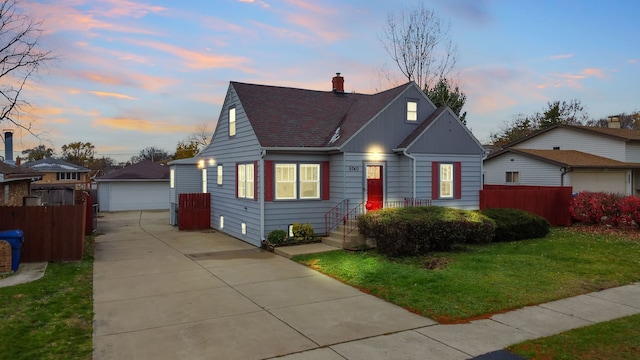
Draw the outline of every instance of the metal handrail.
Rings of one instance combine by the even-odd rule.
[[[344,224],[343,229],[343,243],[348,235],[357,229],[357,220],[360,215],[364,214],[365,210],[365,201],[363,201],[344,215],[342,222]]]
[[[325,233],[328,234],[339,225],[344,222],[344,215],[347,211],[349,206],[349,199],[344,199],[344,200],[324,214],[325,219]]]

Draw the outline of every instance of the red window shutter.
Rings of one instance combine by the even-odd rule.
[[[435,199],[434,200],[439,198],[439,163],[437,162],[432,162],[432,199]]]
[[[456,199],[461,199],[462,179],[461,166],[461,162],[455,162],[454,165],[454,195]]]
[[[258,199],[258,163],[257,159],[254,163],[254,201],[257,201]]]
[[[330,161],[323,161],[321,167],[321,200],[330,200]]]
[[[238,198],[238,184],[239,180],[238,173],[238,163],[236,163],[235,166],[235,197]]]
[[[264,172],[265,193],[264,196],[265,201],[273,201],[274,181],[274,172],[273,161],[267,160],[263,162],[265,167]]]

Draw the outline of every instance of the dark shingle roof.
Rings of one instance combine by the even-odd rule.
[[[537,158],[541,160],[554,163],[562,166],[566,166],[576,168],[622,168],[626,169],[635,168],[640,168],[640,164],[636,163],[627,163],[574,150],[550,150],[511,148],[500,153],[510,152],[522,154],[526,156]]]
[[[43,172],[89,172],[90,170],[84,167],[70,163],[60,159],[47,158],[25,163],[22,165],[36,171]]]
[[[42,175],[41,173],[31,170],[22,166],[17,166],[13,165],[0,161],[0,172],[6,180],[13,179],[30,179],[36,177],[41,177]]]
[[[372,95],[328,92],[282,87],[231,82],[233,86],[262,147],[328,147],[339,146],[352,136],[379,112],[408,87],[410,83]],[[330,141],[340,126],[339,138],[330,144]]]
[[[170,176],[170,171],[169,167],[147,160],[145,160],[138,163],[125,167],[125,168],[113,171],[108,174],[96,179],[96,181],[111,180],[168,180]]]

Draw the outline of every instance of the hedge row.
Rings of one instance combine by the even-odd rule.
[[[617,226],[622,224],[640,226],[640,197],[634,196],[626,196],[619,194],[600,192],[580,192],[572,199],[569,210],[574,219],[587,224],[599,224]]]

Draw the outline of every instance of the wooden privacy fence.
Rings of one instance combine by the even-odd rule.
[[[209,193],[189,193],[187,194],[179,194],[178,215],[178,224],[179,230],[183,230],[206,229],[210,228],[210,206],[211,202]]]
[[[569,211],[569,207],[572,197],[572,187],[538,186],[526,186],[522,185],[518,186],[502,185],[484,185],[484,189],[480,191],[480,209],[491,208],[515,208],[531,212],[539,215],[547,219],[552,226],[570,226],[572,222]]]
[[[86,205],[82,203],[77,205],[45,206],[0,207],[0,230],[8,230],[19,229],[24,232],[25,241],[22,245],[20,262],[61,261],[78,261],[82,260],[84,242]]]

